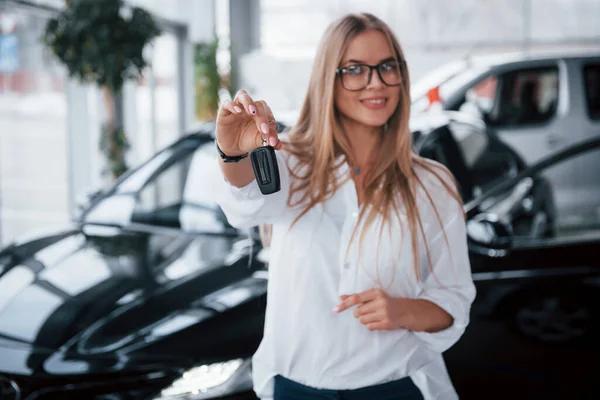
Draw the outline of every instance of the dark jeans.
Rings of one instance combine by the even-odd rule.
[[[316,400],[320,399],[325,400],[424,400],[420,391],[410,378],[406,378],[382,384],[351,390],[336,390],[318,389],[310,387],[277,375],[275,376],[274,393],[274,400],[301,400],[312,399]]]

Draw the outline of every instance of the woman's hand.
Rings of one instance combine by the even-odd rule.
[[[334,312],[338,313],[358,304],[352,315],[370,330],[386,330],[405,329],[414,331],[437,332],[452,326],[453,318],[440,307],[429,301],[420,299],[398,298],[390,296],[381,289],[372,289],[361,293],[341,296],[341,303],[334,308]]]
[[[233,101],[228,100],[224,102],[218,114],[216,126],[216,136],[219,147],[226,155],[231,156],[241,155],[249,152],[262,145],[262,138],[264,137],[270,145],[276,149],[281,149],[282,145],[278,138],[275,120],[271,110],[267,104],[263,101],[254,101],[245,90],[240,90],[235,97]]]

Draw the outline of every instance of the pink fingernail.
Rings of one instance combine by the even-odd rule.
[[[238,106],[234,106],[234,110],[238,113],[241,113],[242,111],[242,109]]]
[[[332,311],[335,313],[339,312],[340,311],[340,307],[339,306],[335,306]]]
[[[277,140],[275,137],[270,137],[269,140],[269,144],[273,147],[275,147],[276,146],[278,141]]]
[[[254,105],[251,105],[250,104],[249,109],[251,113],[251,114],[255,115],[256,113],[256,109]],[[266,131],[265,133],[267,133]]]
[[[269,127],[267,123],[262,123],[261,125],[261,129],[264,134],[268,134],[269,132]]]

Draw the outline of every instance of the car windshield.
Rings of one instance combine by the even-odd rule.
[[[139,191],[150,178],[154,172],[174,154],[174,149],[169,148],[157,154],[135,171],[123,181],[117,184],[116,189],[115,187],[117,193],[126,193]]]
[[[180,229],[192,233],[222,233],[229,228],[224,215],[214,200],[214,191],[209,186],[211,174],[218,173],[213,141],[192,137],[158,154],[136,171],[117,185],[113,191],[92,207],[85,217],[85,223],[99,225],[137,226],[144,229],[141,225]]]
[[[467,65],[466,61],[461,60],[447,64],[441,66],[428,73],[423,77],[411,85],[411,96],[413,99],[417,99],[426,95],[428,90],[439,85],[460,73],[466,69]]]
[[[427,110],[429,103],[427,96],[429,90],[439,87],[439,92],[442,102],[457,90],[482,75],[490,68],[484,65],[469,65],[464,61],[461,63],[453,64],[447,69],[437,70],[411,86],[411,114],[418,114]]]
[[[215,152],[213,143],[205,143],[193,151],[187,152],[175,157],[157,173],[138,191],[134,208],[131,219],[131,223],[148,224],[167,227],[180,228],[187,231],[198,230],[204,232],[208,231],[222,232],[225,219],[219,219],[220,210],[214,200],[213,190],[209,188],[210,176],[216,172]]]

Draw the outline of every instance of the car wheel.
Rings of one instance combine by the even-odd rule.
[[[528,300],[521,303],[513,309],[512,317],[512,324],[519,333],[529,338],[544,342],[564,343],[577,341],[589,338],[595,329],[596,313],[592,305],[582,291],[552,292],[540,293],[536,297],[528,296]]]

